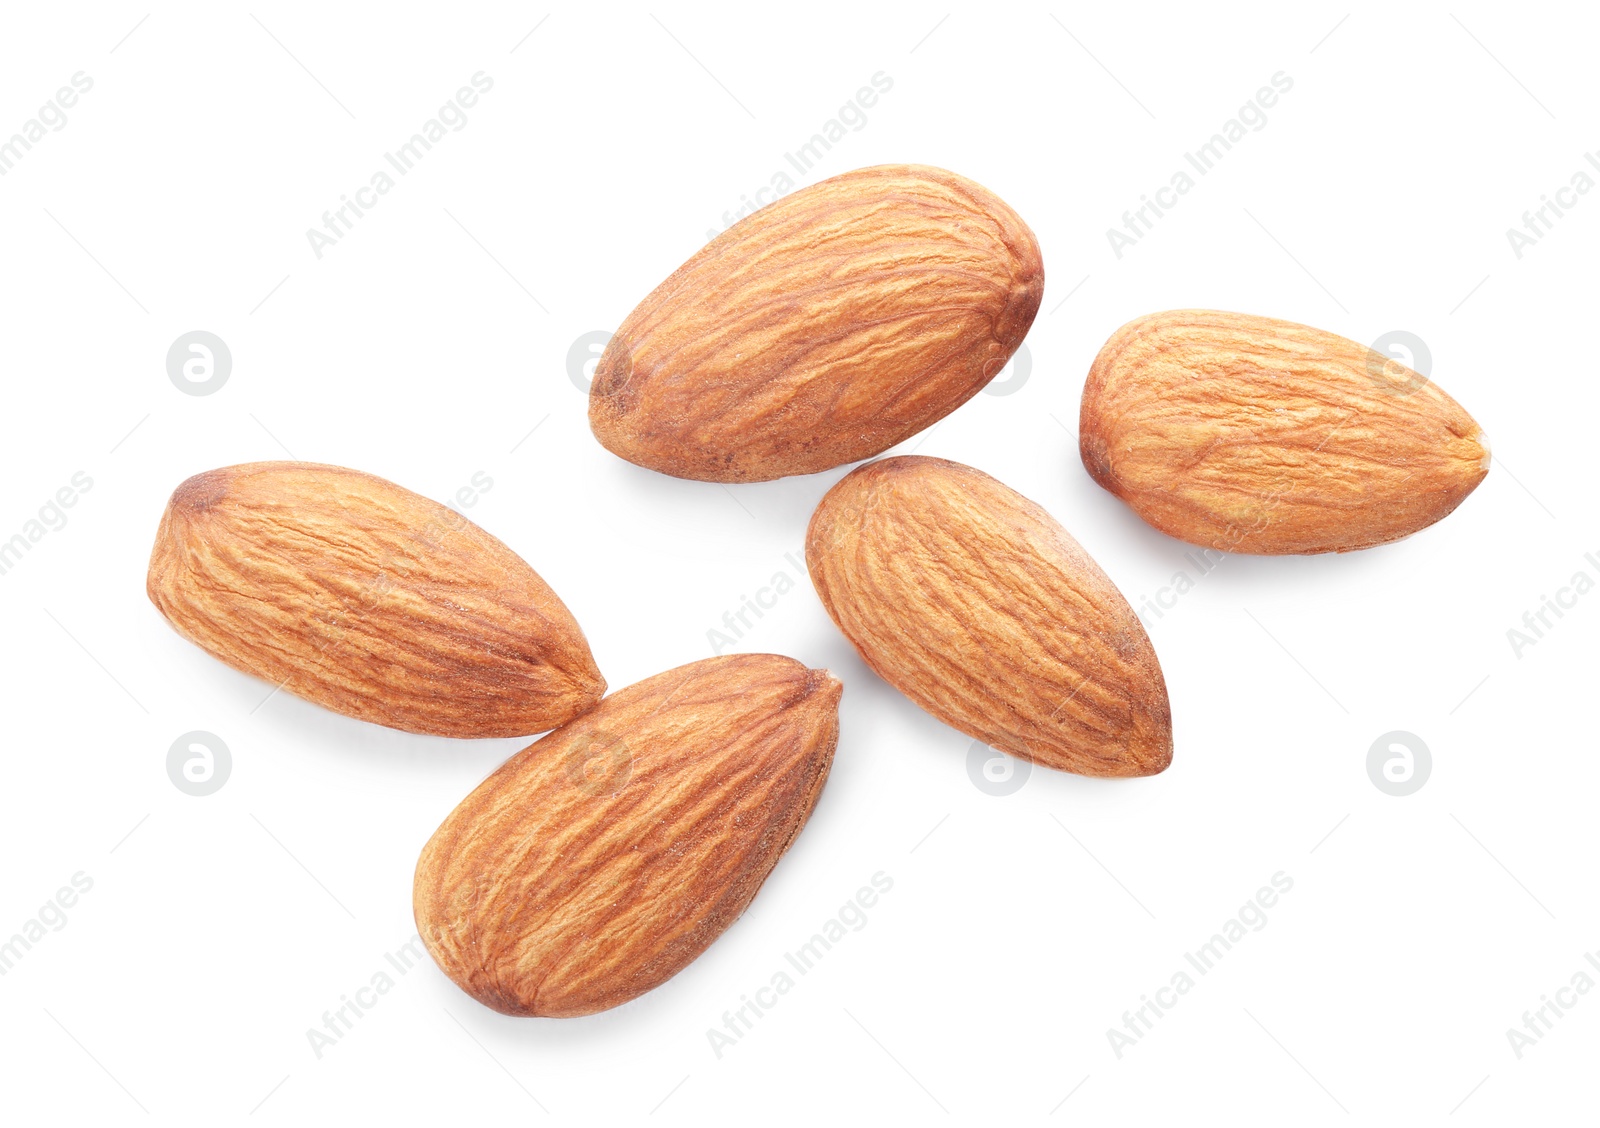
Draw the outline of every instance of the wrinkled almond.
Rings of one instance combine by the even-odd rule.
[[[782,197],[720,234],[655,289],[623,322],[600,358],[591,387],[590,422],[600,442],[623,459],[677,477],[724,482],[757,481],[817,472],[880,453],[934,423],[968,400],[1000,372],[1032,324],[1043,290],[1043,268],[1036,239],[1017,213],[986,189],[956,174],[925,166],[891,165],[852,171]]]
[[[1447,516],[1485,478],[1491,457],[1480,427],[1454,400],[1414,371],[1366,346],[1325,331],[1265,317],[1183,309],[1145,316],[1119,328],[1096,356],[1084,389],[1080,419],[1080,453],[1091,476],[1154,527],[1179,539],[1229,553],[1292,554],[1358,550],[1405,537]]]
[[[908,455],[869,463],[848,474],[825,495],[811,519],[806,541],[807,568],[824,607],[872,670],[938,719],[998,750],[1051,767],[1094,776],[1139,776],[1161,772],[1172,760],[1172,733],[1167,692],[1157,657],[1135,613],[1097,564],[1045,510],[987,475],[963,464]]]
[[[508,547],[453,510],[372,475],[338,467],[296,462],[263,462],[223,468],[191,477],[174,491],[159,526],[146,580],[149,598],[181,634],[227,664],[336,712],[410,732],[460,737],[520,736],[545,731],[594,706],[606,688],[578,624],[548,585]]]
[[[827,673],[776,655],[734,655],[702,660],[647,679],[607,697],[598,708],[541,739],[505,763],[451,813],[423,849],[414,878],[414,911],[419,932],[438,966],[469,995],[504,1014],[564,1017],[593,1013],[636,998],[682,970],[739,917],[810,816],[827,776],[837,740],[840,683]]]

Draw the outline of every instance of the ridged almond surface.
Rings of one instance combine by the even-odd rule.
[[[410,732],[459,737],[520,736],[547,730],[594,706],[606,688],[579,626],[549,586],[512,550],[454,511],[376,476],[333,466],[294,462],[263,462],[223,468],[190,477],[174,491],[159,526],[146,580],[150,599],[180,633],[229,665],[339,713]]]
[[[829,771],[837,739],[840,682],[781,655],[739,655],[706,659],[658,675],[608,696],[598,708],[535,743],[505,763],[451,813],[423,849],[415,874],[414,909],[419,932],[439,967],[468,994],[503,1014],[563,1017],[588,1014],[624,1003],[661,984],[695,959],[741,914],[808,819]]]
[[[1038,243],[1014,210],[980,185],[943,169],[893,164],[849,172],[780,198],[720,234],[653,291],[627,318],[604,350],[591,385],[590,422],[600,442],[623,459],[677,477],[723,482],[756,481],[817,472],[880,453],[939,420],[966,401],[1000,372],[1027,332],[1041,301],[1044,278]]]
[[[1479,425],[1448,394],[1398,362],[1344,337],[1295,323],[1235,313],[1185,310],[1151,314],[1122,326],[1096,356],[1084,390],[1080,418],[1080,454],[1092,477],[1156,528],[1182,540],[1231,553],[1304,554],[1359,549],[1398,540],[1447,516],[1477,485],[1488,471],[1489,451]]]
[[[1171,762],[1172,738],[1169,701],[1157,657],[1135,613],[1097,564],[1045,510],[986,474],[964,465],[934,458],[905,456],[869,463],[848,474],[825,495],[811,519],[805,549],[810,576],[825,608],[873,671],[938,719],[998,750],[1047,766],[1092,776],[1141,776],[1161,772]]]

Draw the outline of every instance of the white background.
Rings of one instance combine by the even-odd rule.
[[[79,870],[94,886],[0,981],[0,1099],[7,1121],[324,1123],[351,1119],[694,1123],[1037,1119],[1145,1123],[1207,1113],[1250,1124],[1571,1122],[1593,1108],[1600,992],[1587,996],[1518,1060],[1505,1035],[1597,951],[1594,684],[1600,595],[1590,594],[1519,658],[1505,633],[1600,552],[1593,500],[1595,256],[1600,195],[1587,196],[1519,260],[1505,235],[1598,149],[1592,21],[1575,5],[1132,7],[688,6],[399,12],[269,1],[259,6],[14,5],[1,32],[0,135],[10,135],[79,70],[94,88],[1,179],[6,400],[0,539],[10,538],[79,470],[94,486],[0,583],[7,726],[0,808],[0,940],[21,928]],[[1171,689],[1176,759],[1159,778],[1102,782],[1036,769],[1014,795],[989,795],[968,777],[968,738],[935,722],[866,671],[791,562],[816,499],[846,471],[736,488],[667,479],[621,462],[593,441],[566,354],[581,334],[612,327],[879,70],[894,85],[804,182],[884,161],[939,164],[978,180],[1012,204],[1038,234],[1049,276],[1025,385],[980,397],[904,448],[972,463],[1048,507],[1136,603],[1186,568],[1184,545],[1156,533],[1089,480],[1076,455],[1077,403],[1089,361],[1115,327],[1150,310],[1196,306],[1278,315],[1368,341],[1400,328],[1428,343],[1435,379],[1483,424],[1498,461],[1455,515],[1402,543],[1346,556],[1227,559],[1149,628]],[[418,849],[453,805],[523,740],[461,742],[406,735],[329,714],[228,669],[175,635],[144,596],[146,556],[167,494],[192,472],[288,456],[366,469],[444,501],[481,470],[494,481],[467,514],[525,556],[577,615],[612,688],[712,653],[706,633],[780,571],[799,581],[737,646],[792,655],[843,678],[842,740],[816,815],[745,916],[687,970],[646,998],[584,1020],[517,1020],[486,1011],[425,962],[319,1060],[305,1035],[413,935],[410,886]],[[320,260],[305,236],[479,70],[495,83],[468,118]],[[1295,84],[1254,132],[1120,260],[1105,236],[1279,70]],[[880,869],[894,890],[740,1042],[717,1058],[706,1035]],[[1142,1041],[1117,1058],[1106,1036],[1279,870],[1294,888]],[[227,742],[233,774],[208,798],[182,794],[166,776],[168,745],[197,728]],[[234,370],[215,395],[185,395],[164,369],[171,342],[200,328],[228,342]],[[1393,729],[1425,740],[1434,766],[1421,791],[1396,799],[1368,779],[1368,747]]]

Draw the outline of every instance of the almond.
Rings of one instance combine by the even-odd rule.
[[[1000,372],[1030,327],[1042,297],[1043,269],[1036,238],[1015,212],[985,188],[950,172],[924,166],[892,165],[853,171],[782,197],[720,234],[655,289],[626,319],[601,356],[591,385],[590,422],[598,441],[624,459],[673,476],[719,482],[758,481],[818,472],[880,453],[951,413]]]
[[[526,736],[549,729],[594,706],[606,688],[578,624],[548,585],[510,549],[458,513],[378,477],[339,467],[293,462],[265,462],[218,469],[186,479],[172,495],[159,527],[146,581],[150,599],[180,633],[229,665],[342,714],[407,731],[458,737]]]
[[[538,741],[507,761],[450,814],[422,850],[414,881],[414,911],[419,932],[436,963],[464,992],[506,1014],[564,1017],[603,1011],[651,990],[687,966],[739,917],[809,817],[827,776],[837,741],[840,682],[787,657],[757,654],[709,658],[658,675],[608,696],[598,708]]]
[[[955,462],[909,455],[869,463],[848,474],[825,495],[810,521],[805,549],[809,573],[824,607],[870,668],[934,717],[1004,752],[1054,768],[1093,776],[1135,776],[1155,774],[1169,766],[1172,750],[1170,711],[1164,679],[1152,646],[1133,610],[1090,556],[1045,510],[984,473]]]
[[[1149,315],[1126,324],[1108,340],[1093,363],[1082,397],[1079,452],[1092,477],[1152,526],[1181,540],[1226,552],[1298,554],[1353,550],[1395,541],[1438,521],[1456,508],[1487,474],[1490,453],[1480,427],[1454,400],[1413,370],[1354,341],[1303,325],[1244,314],[1187,310]]]

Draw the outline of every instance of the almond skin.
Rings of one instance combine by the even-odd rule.
[[[1225,552],[1295,554],[1351,551],[1401,539],[1445,517],[1472,491],[1488,472],[1489,450],[1480,427],[1454,400],[1412,370],[1352,340],[1295,323],[1235,313],[1183,310],[1149,315],[1126,324],[1108,340],[1093,363],[1083,394],[1080,421],[1080,455],[1091,476],[1154,527],[1176,538]]]
[[[717,236],[659,286],[625,319],[600,358],[591,387],[590,422],[598,441],[625,460],[677,477],[720,482],[758,481],[818,472],[878,454],[951,413],[997,375],[1024,338],[1041,302],[1044,278],[1037,240],[1019,215],[985,188],[953,173],[925,166],[893,165],[856,170],[782,197]]]
[[[647,679],[607,697],[597,709],[538,741],[506,762],[452,812],[424,847],[415,874],[414,911],[419,932],[437,965],[462,989],[487,1006],[510,1015],[571,1017],[611,1008],[651,990],[687,966],[739,917],[809,817],[828,774],[837,740],[841,684],[826,672],[777,655],[733,655],[702,660]]]
[[[998,750],[1054,768],[1091,776],[1140,776],[1159,773],[1172,761],[1172,734],[1168,696],[1157,657],[1135,613],[1097,564],[1045,510],[986,474],[964,465],[935,458],[906,456],[872,462],[848,474],[825,495],[810,521],[806,545],[807,567],[822,604],[871,669],[934,717]]]
[[[231,666],[341,714],[411,732],[457,737],[525,736],[550,729],[595,706],[606,688],[578,624],[548,585],[504,544],[452,510],[375,476],[344,468],[297,462],[263,462],[224,468],[190,477],[171,496],[158,530],[147,579],[148,596],[179,633]]]

